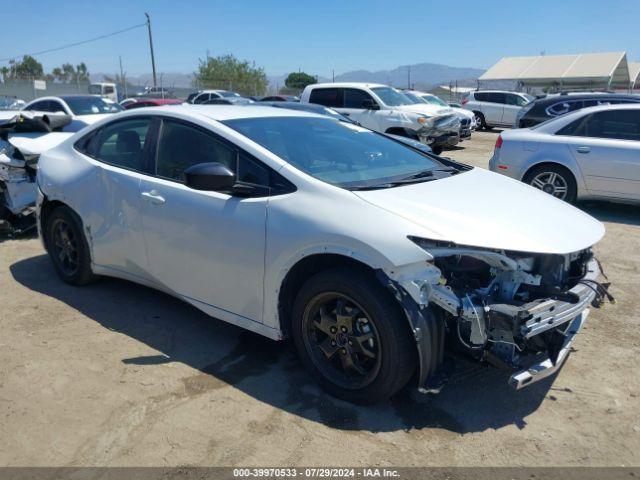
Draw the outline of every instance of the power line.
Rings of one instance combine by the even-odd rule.
[[[18,59],[27,55],[31,56],[35,56],[53,52],[85,44],[106,38],[113,36],[138,28],[143,27],[147,25],[146,21],[145,23],[138,24],[127,28],[103,35],[89,39],[74,43],[46,50],[24,54],[0,59],[0,62],[3,62]]]

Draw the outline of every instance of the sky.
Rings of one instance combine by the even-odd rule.
[[[157,72],[193,73],[197,68],[198,59],[230,53],[264,68],[268,75],[278,75],[299,70],[325,77],[354,70],[381,70],[425,62],[461,67],[488,68],[504,56],[618,51],[627,51],[628,60],[640,61],[640,0],[467,1],[387,0],[119,0],[100,1],[90,0],[0,0],[0,8],[5,19],[0,30],[0,58],[48,49],[106,34],[145,22],[144,11],[151,14]],[[76,64],[84,60],[90,72],[113,73],[118,71],[118,56],[122,57],[124,70],[129,76],[151,72],[147,28],[138,28],[128,32],[84,45],[37,56],[47,72],[65,62]]]

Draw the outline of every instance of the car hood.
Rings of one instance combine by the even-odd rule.
[[[458,108],[452,107],[453,112],[467,118],[471,119],[475,118],[473,112],[460,108]]]
[[[447,115],[453,113],[449,107],[444,107],[436,105],[420,103],[420,104],[405,105],[394,107],[404,112],[408,112],[412,113],[421,114],[429,116],[434,116]]]
[[[402,217],[427,230],[414,235],[431,239],[448,241],[461,245],[535,253],[564,254],[578,251],[590,247],[599,241],[604,235],[604,226],[597,220],[578,209],[556,198],[522,183],[480,168],[475,168],[447,178],[380,190],[354,191],[357,196],[375,206]]]

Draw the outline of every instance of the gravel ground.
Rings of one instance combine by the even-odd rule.
[[[302,370],[289,344],[276,343],[213,319],[167,295],[123,281],[106,279],[86,288],[73,288],[58,281],[37,238],[0,241],[0,465],[99,466],[193,465],[290,466],[403,466],[638,465],[640,440],[640,379],[636,363],[640,345],[640,208],[596,203],[580,206],[607,224],[607,236],[595,249],[613,285],[617,303],[592,312],[567,363],[557,376],[516,393],[507,386],[504,374],[458,360],[452,378],[439,396],[425,396],[409,391],[377,407],[357,407],[322,394]],[[474,133],[473,138],[449,153],[452,158],[486,168],[497,133]]]

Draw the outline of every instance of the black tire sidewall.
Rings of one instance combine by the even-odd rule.
[[[415,342],[411,341],[409,325],[398,306],[387,291],[370,274],[346,269],[333,269],[314,275],[303,285],[294,302],[292,313],[292,337],[300,358],[305,366],[324,389],[334,396],[356,403],[374,403],[390,397],[406,384],[415,368]],[[381,363],[378,373],[370,383],[360,389],[345,389],[333,383],[322,374],[315,365],[308,351],[303,337],[306,333],[303,317],[306,306],[315,296],[328,291],[342,293],[350,297],[366,309],[378,333]]]

